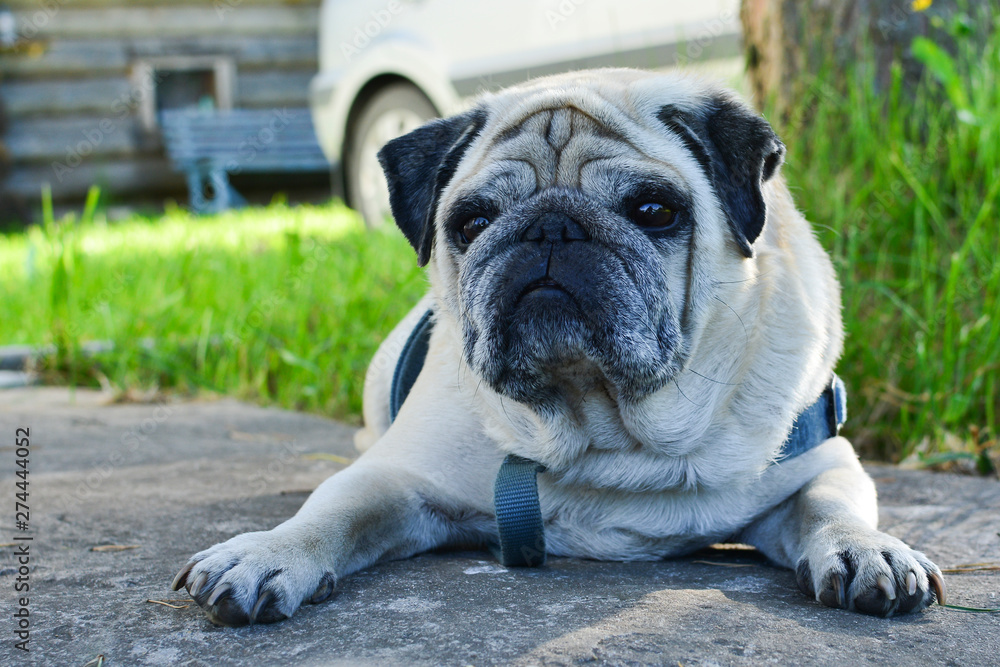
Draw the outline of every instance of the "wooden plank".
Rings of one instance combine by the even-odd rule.
[[[124,74],[128,63],[123,41],[85,40],[60,40],[47,44],[41,55],[8,55],[0,57],[0,68],[4,70],[5,81],[15,80],[22,77],[36,78],[40,76],[91,74],[95,75]]]
[[[265,39],[258,37],[249,38],[240,36],[216,38],[205,38],[206,46],[214,46],[223,52],[232,54],[236,60],[238,69],[245,72],[263,69],[275,70],[280,69],[302,69],[314,73],[318,71],[318,36],[315,30],[312,34],[290,37],[276,37]]]
[[[191,37],[148,37],[136,42],[130,39],[61,39],[50,42],[41,55],[0,56],[0,67],[4,72],[6,82],[29,78],[69,76],[127,76],[129,64],[137,57],[149,57],[167,55],[221,55],[233,57],[238,68],[243,71],[266,69],[290,69],[317,70],[318,43],[316,34],[270,37],[235,35],[207,35]]]
[[[286,72],[270,71],[238,73],[237,80],[236,106],[246,108],[264,108],[309,107],[309,84],[315,72],[292,71]]]
[[[80,161],[85,162],[96,156],[120,155],[132,155],[142,152],[138,140],[142,135],[137,120],[131,116],[117,116],[110,113],[103,115],[57,118],[24,118],[11,120],[5,139],[7,148],[15,163],[29,161],[48,163],[57,162],[72,168]],[[159,145],[154,139],[151,149]]]
[[[314,6],[286,5],[256,6],[237,6],[231,11],[221,11],[211,4],[200,6],[149,6],[101,7],[86,9],[58,7],[42,20],[36,18],[37,11],[23,10],[15,11],[20,33],[25,34],[25,26],[32,26],[32,37],[38,39],[89,38],[106,38],[110,39],[164,37],[168,36],[185,37],[200,35],[259,35],[264,36],[302,34],[315,34],[318,26],[318,8]]]
[[[102,78],[94,79],[55,81],[17,81],[5,83],[3,87],[3,95],[8,114],[14,117],[32,115],[64,114],[109,113],[115,100],[128,99],[130,92],[130,86],[124,78]]]
[[[54,197],[58,199],[83,197],[91,185],[99,185],[106,194],[123,195],[176,193],[186,202],[186,183],[183,174],[176,172],[165,158],[151,156],[136,159],[124,158],[86,161],[73,170],[63,175],[62,180],[55,178],[51,169],[44,165],[19,166],[13,170],[5,185],[6,190],[20,195],[33,202],[38,202],[42,185],[47,182],[52,186]]]
[[[259,6],[269,7],[277,5],[302,6],[319,6],[323,0],[46,0],[5,0],[4,4],[13,9],[37,11],[41,6],[52,5],[62,8],[83,9],[130,6],[152,7],[157,6],[206,6],[214,8],[220,7],[222,12],[227,8]]]

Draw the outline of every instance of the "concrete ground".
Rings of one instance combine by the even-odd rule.
[[[170,592],[169,581],[192,553],[240,532],[270,528],[294,512],[311,489],[354,457],[350,428],[325,419],[225,400],[187,403],[109,405],[101,393],[50,388],[25,388],[0,391],[0,465],[4,512],[0,517],[0,664],[83,665],[103,654],[106,665],[194,665],[267,664],[296,665],[755,665],[898,664],[997,665],[1000,661],[1000,614],[974,613],[936,607],[915,615],[883,620],[822,607],[797,592],[792,572],[772,567],[750,550],[718,550],[675,561],[624,564],[557,559],[541,570],[506,571],[484,552],[443,553],[383,564],[344,580],[330,603],[304,608],[285,623],[236,629],[214,628],[184,592]],[[942,567],[1000,559],[1000,484],[995,480],[869,466],[880,488],[882,528],[928,553]],[[973,607],[1000,607],[1000,571],[946,574],[950,603]],[[18,567],[14,536],[30,536],[30,653],[15,650]],[[15,431],[30,427],[30,531],[15,531]],[[181,607],[176,609],[149,601],[162,600]]]

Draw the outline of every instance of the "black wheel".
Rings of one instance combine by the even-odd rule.
[[[417,128],[438,115],[428,98],[410,83],[392,83],[377,91],[365,102],[348,131],[344,163],[348,204],[360,212],[369,227],[377,227],[391,219],[387,186],[382,170],[376,158],[377,151],[387,142]]]

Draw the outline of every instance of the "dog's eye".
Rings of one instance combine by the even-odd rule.
[[[672,227],[675,223],[677,216],[677,212],[659,203],[653,202],[649,202],[638,205],[634,209],[630,218],[640,227],[647,231],[664,231]]]
[[[488,219],[482,216],[478,216],[468,220],[459,231],[459,236],[462,243],[468,245],[491,223]]]

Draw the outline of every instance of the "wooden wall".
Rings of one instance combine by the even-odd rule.
[[[145,91],[135,75],[142,62],[157,58],[226,57],[235,65],[234,108],[307,107],[308,83],[317,69],[317,33],[319,0],[3,0],[17,16],[18,47],[0,55],[0,97],[5,105],[9,123],[3,140],[12,161],[12,172],[3,187],[9,192],[36,200],[43,182],[50,182],[57,199],[81,197],[93,183],[116,195],[152,194],[183,190],[183,179],[169,168],[156,132],[144,128],[140,112]]]

